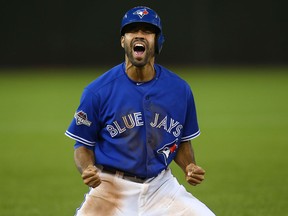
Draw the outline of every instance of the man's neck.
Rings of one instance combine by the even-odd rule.
[[[126,72],[129,78],[134,81],[137,82],[147,82],[153,79],[155,76],[154,62],[146,65],[142,67],[137,67],[133,65],[126,62]]]

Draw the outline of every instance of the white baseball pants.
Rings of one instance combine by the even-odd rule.
[[[156,177],[152,179],[149,179],[143,183],[138,183],[128,180],[122,178],[124,176],[108,174],[103,172],[99,174],[103,182],[99,186],[93,189],[91,188],[88,194],[86,194],[85,199],[81,206],[76,213],[77,216],[215,216],[215,214],[206,206],[188,192],[186,190],[183,186],[179,184],[176,178],[172,175],[170,169],[163,171]]]

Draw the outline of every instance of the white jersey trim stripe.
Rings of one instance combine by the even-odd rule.
[[[80,142],[86,145],[91,146],[95,146],[94,144],[97,142],[92,142],[82,138],[73,134],[68,131],[66,131],[65,134],[67,136],[70,138]]]
[[[181,138],[182,143],[184,141],[188,141],[193,139],[199,136],[200,134],[200,130],[197,131],[197,132],[191,135],[184,137]]]

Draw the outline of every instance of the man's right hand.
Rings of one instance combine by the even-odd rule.
[[[100,185],[101,184],[101,180],[99,175],[99,171],[95,166],[91,165],[89,165],[85,170],[84,168],[82,175],[81,174],[84,183],[90,187],[94,188]]]

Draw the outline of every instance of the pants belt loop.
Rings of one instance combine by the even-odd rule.
[[[115,176],[119,178],[123,178],[124,177],[124,173],[119,171],[116,171]]]

